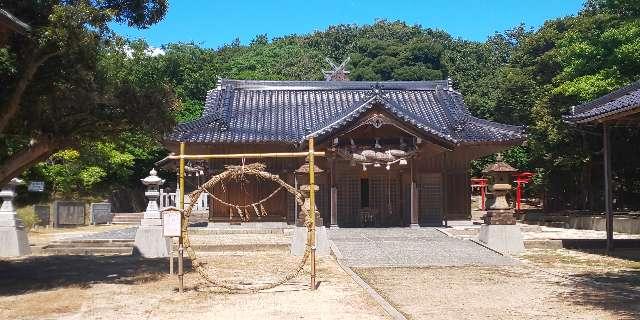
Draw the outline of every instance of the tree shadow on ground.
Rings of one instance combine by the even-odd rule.
[[[570,276],[578,282],[563,283],[565,286],[569,286],[570,290],[562,295],[563,300],[571,303],[615,312],[620,319],[640,319],[640,270],[622,270],[610,272],[589,272],[574,274]]]
[[[52,255],[50,256],[36,256],[12,260],[6,260],[0,261],[0,296],[16,295],[34,291],[47,290],[72,286],[87,287],[94,283],[136,284],[157,280],[163,275],[168,273],[168,258],[148,259],[132,256],[96,256]],[[190,261],[185,259],[185,269],[190,268]]]
[[[596,254],[600,255],[613,257],[630,261],[640,262],[640,247],[636,248],[623,248],[617,249],[607,253],[605,249],[572,249],[574,250],[592,254]]]
[[[639,271],[612,274],[608,273],[602,274],[588,273],[572,275],[580,280],[579,284],[575,283],[565,283],[565,285],[570,286],[570,290],[561,296],[562,300],[574,304],[605,310],[613,311],[620,319],[640,319],[640,292],[639,287],[630,286],[625,284],[634,282],[637,284],[640,279],[640,271]],[[597,283],[592,283],[592,281],[597,281]]]

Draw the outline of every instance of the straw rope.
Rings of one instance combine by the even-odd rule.
[[[183,210],[173,207],[168,207],[161,211],[176,211],[181,212],[182,220],[182,224],[181,235],[183,239],[183,245],[188,255],[192,262],[192,266],[200,275],[205,280],[214,286],[223,288],[233,292],[254,292],[273,288],[283,284],[298,276],[303,269],[310,255],[312,245],[311,241],[312,237],[308,236],[305,250],[303,256],[300,260],[291,270],[281,277],[275,282],[255,285],[249,284],[233,283],[214,278],[207,273],[204,266],[199,260],[194,249],[192,248],[188,230],[188,220],[196,201],[203,192],[209,193],[207,189],[212,187],[221,181],[228,178],[239,179],[243,179],[245,174],[252,175],[273,181],[281,186],[271,196],[283,188],[294,195],[295,200],[302,208],[303,200],[303,196],[299,191],[285,182],[277,175],[264,171],[265,167],[264,164],[256,163],[252,164],[239,166],[225,166],[226,170],[219,174],[214,176],[194,191],[188,194],[190,204],[187,208]],[[311,231],[311,222],[309,218],[310,214],[306,214],[305,225],[309,233]]]

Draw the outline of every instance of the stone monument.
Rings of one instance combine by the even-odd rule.
[[[494,201],[489,207],[484,217],[484,223],[481,227],[480,231],[479,240],[491,248],[505,254],[514,254],[522,252],[524,249],[523,237],[520,228],[516,225],[515,212],[510,206],[506,199],[506,195],[512,188],[510,179],[513,173],[517,172],[517,170],[502,160],[502,156],[498,155],[496,162],[487,166],[483,171],[487,175],[490,180],[490,189],[494,196]]]
[[[134,245],[134,253],[148,258],[167,257],[169,256],[171,242],[169,238],[163,236],[163,229],[162,220],[157,201],[160,195],[159,188],[165,181],[158,177],[155,169],[152,169],[149,176],[141,180],[143,184],[148,187],[145,195],[148,200],[148,204],[140,225],[137,230]]]
[[[306,247],[306,243],[308,234],[308,230],[305,224],[307,213],[310,212],[310,191],[312,186],[308,185],[309,166],[308,161],[295,171],[300,175],[300,180],[305,181],[302,183],[308,183],[300,186],[299,190],[302,194],[304,198],[304,202],[300,211],[299,211],[295,226],[290,249],[292,255],[299,256],[303,255]],[[330,254],[330,248],[326,228],[323,224],[323,220],[320,213],[314,203],[315,216],[316,232],[315,241],[316,239],[316,254],[321,256]],[[314,165],[314,173],[322,173],[323,170]],[[315,192],[319,192],[319,187],[316,185],[313,186]]]
[[[21,179],[13,178],[0,192],[0,196],[3,200],[0,210],[0,256],[4,257],[13,256],[19,256],[26,255],[31,253],[27,235],[27,231],[21,220],[17,216],[16,210],[13,205],[13,200],[16,195],[15,189],[17,185],[25,184]]]

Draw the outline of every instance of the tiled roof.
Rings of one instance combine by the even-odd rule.
[[[208,92],[202,119],[180,124],[167,138],[168,140],[201,143],[300,143],[310,136],[321,137],[329,135],[357,118],[364,112],[377,105],[409,125],[441,142],[453,145],[464,144],[503,143],[518,142],[525,138],[522,127],[501,124],[477,118],[470,115],[460,94],[450,88],[447,81],[383,82],[347,81],[267,81],[221,80],[218,87]]]
[[[640,81],[639,81],[587,103],[574,107],[571,114],[563,117],[564,120],[574,123],[586,123],[620,113],[629,111],[640,108]]]

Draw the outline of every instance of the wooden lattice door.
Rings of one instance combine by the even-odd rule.
[[[400,226],[402,219],[400,189],[400,181],[399,177],[388,174],[384,175],[378,175],[370,177],[370,186],[369,193],[371,209],[375,212],[376,220],[376,226]]]
[[[440,225],[442,222],[442,183],[441,174],[437,173],[432,174],[420,174],[417,178],[418,197],[419,223],[422,225]]]
[[[359,176],[353,175],[340,175],[337,179],[337,211],[338,224],[341,226],[352,227],[359,226],[358,221],[360,206],[360,180]]]

